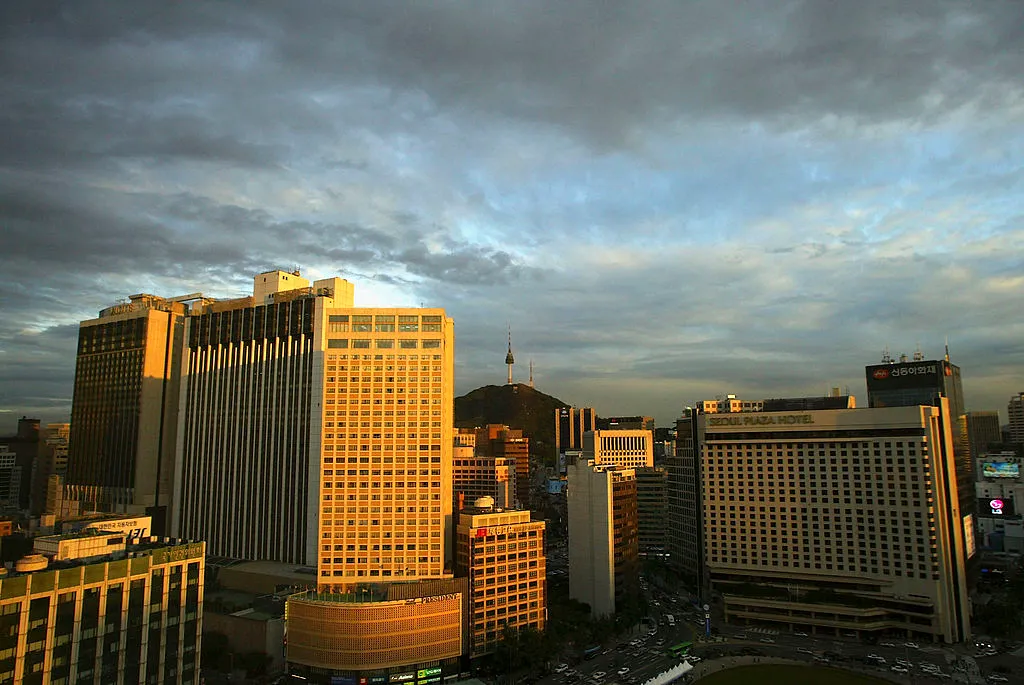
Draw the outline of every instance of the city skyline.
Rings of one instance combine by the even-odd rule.
[[[0,259],[0,428],[9,433],[21,415],[62,422],[69,418],[78,323],[130,294],[238,296],[258,271],[298,266],[310,280],[338,274],[357,284],[356,307],[443,307],[456,323],[456,394],[505,380],[506,325],[511,324],[516,380],[525,383],[532,358],[536,389],[603,414],[646,414],[669,426],[686,404],[731,392],[746,398],[824,394],[832,386],[846,387],[866,407],[863,368],[880,360],[882,348],[938,359],[948,334],[952,361],[963,369],[966,409],[1000,411],[1024,385],[1020,312],[1024,239],[1020,193],[1024,177],[1021,29],[1012,4],[901,3],[898,15],[883,3],[797,4],[740,10],[721,4],[648,4],[640,11],[513,3],[485,7],[326,3],[293,7],[82,3],[56,13],[16,1],[0,19],[8,65],[0,68],[0,110],[14,135],[0,141],[0,215],[8,245]]]

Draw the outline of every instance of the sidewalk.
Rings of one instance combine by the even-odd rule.
[[[705,660],[695,665],[693,670],[687,673],[685,682],[694,683],[707,676],[720,671],[742,666],[774,664],[804,667],[835,668],[903,684],[907,681],[890,674],[857,667],[845,668],[830,664],[826,665],[810,664],[804,661],[776,657],[758,656],[735,656],[711,660]]]

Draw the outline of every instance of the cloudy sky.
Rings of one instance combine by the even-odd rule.
[[[532,357],[538,389],[605,415],[643,412],[667,424],[689,402],[730,392],[749,397],[823,394],[829,386],[847,386],[865,404],[863,366],[878,361],[883,350],[940,356],[945,336],[964,375],[968,409],[1005,409],[1010,393],[1024,389],[1024,15],[1020,2],[573,2],[372,2],[5,0],[0,15],[0,429],[24,413],[58,421],[70,413],[77,322],[132,293],[242,295],[260,270],[300,267],[310,278],[339,274],[355,282],[357,305],[444,306],[457,323],[457,392],[504,380],[505,323],[512,325],[518,379],[525,382]]]

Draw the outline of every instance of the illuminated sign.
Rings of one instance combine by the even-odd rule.
[[[441,667],[430,667],[432,668],[422,669],[417,672],[417,678],[421,680],[433,676],[437,676],[441,674]]]
[[[978,498],[977,503],[976,512],[978,517],[1007,517],[1015,515],[1015,505],[1014,500],[1002,497],[989,497],[985,498]]]
[[[390,674],[388,681],[391,683],[399,683],[410,682],[414,680],[417,674],[413,673],[403,673],[401,674]]]
[[[987,478],[1019,478],[1019,465],[1015,463],[1003,462],[983,462],[983,475]]]
[[[890,374],[888,368],[879,368],[874,371],[872,375],[875,379],[882,380],[888,378]]]
[[[976,545],[974,533],[974,519],[973,514],[969,514],[963,517],[964,538],[965,546],[965,556],[968,558],[972,557],[976,551]]]
[[[451,600],[460,598],[460,593],[451,593],[443,595],[423,597],[414,598],[405,600],[405,604],[417,604]]]
[[[709,415],[707,421],[709,426],[747,426],[770,425],[786,425],[815,424],[814,417],[809,414],[781,414],[783,415],[753,413],[747,414],[723,415],[719,416]]]

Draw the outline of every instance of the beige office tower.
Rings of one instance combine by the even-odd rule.
[[[153,515],[156,532],[163,532],[166,511],[171,499],[171,476],[174,459],[182,335],[187,307],[185,303],[199,295],[167,299],[141,293],[130,297],[128,302],[103,309],[97,318],[80,323],[68,450],[65,499],[74,503],[79,510]]]
[[[496,506],[502,508],[511,508],[515,507],[517,478],[516,471],[516,459],[507,457],[491,457],[461,456],[457,454],[453,461],[453,511],[457,512],[466,506],[471,506],[479,497],[492,497]]]
[[[952,643],[970,638],[963,529],[960,523],[948,399],[940,398],[941,406],[923,406],[701,415],[698,420],[702,463],[705,555],[714,589],[723,596],[727,620],[741,623],[766,624],[823,635],[851,633],[866,637],[895,636]]]
[[[493,499],[482,497],[460,513],[457,535],[456,568],[460,577],[469,577],[472,619],[469,655],[473,658],[489,653],[504,636],[506,625],[518,629],[529,627],[543,633],[546,623],[546,559],[544,549],[545,521],[531,519],[530,511],[495,508]]]
[[[638,536],[636,479],[634,470],[608,464],[600,465],[590,461],[578,461],[568,467],[569,592],[572,598],[589,605],[594,617],[607,616],[624,609],[635,599],[638,585]]]
[[[608,429],[585,432],[583,436],[583,459],[593,460],[595,464],[612,464],[634,469],[654,466],[653,455],[653,434],[651,430],[629,429],[625,430]]]

